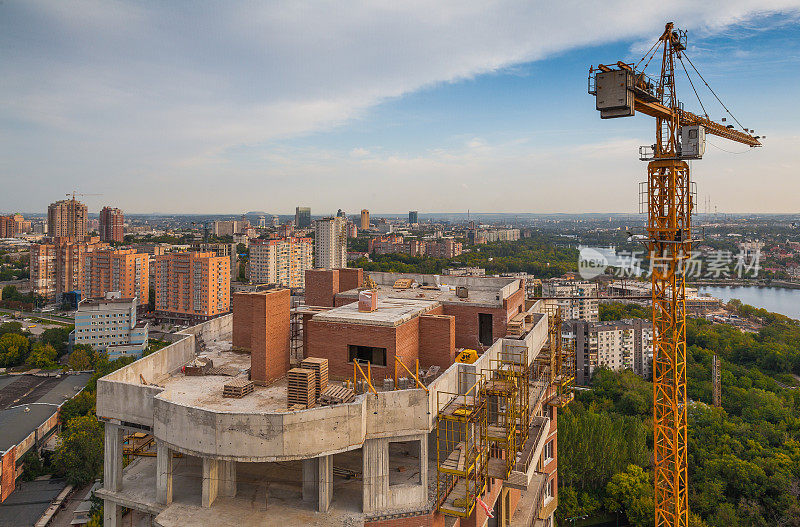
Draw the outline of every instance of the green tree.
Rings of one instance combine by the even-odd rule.
[[[29,340],[25,336],[14,333],[7,333],[0,337],[0,367],[12,367],[23,363],[27,357],[29,349]]]
[[[57,352],[50,344],[35,343],[27,360],[28,364],[35,368],[44,368],[42,369],[53,368],[56,366],[55,360],[57,357]]]
[[[23,335],[24,333],[23,327],[21,323],[14,321],[4,323],[0,325],[0,336],[4,335],[8,333],[13,333]]]
[[[61,408],[60,415],[63,422],[68,422],[77,417],[89,415],[93,415],[96,402],[96,396],[95,392],[84,389],[74,397],[65,402]]]
[[[97,478],[101,472],[103,464],[103,427],[94,416],[86,415],[71,419],[59,435],[60,441],[56,448],[54,460],[56,465],[60,468],[69,483],[75,485],[85,485]]]
[[[624,512],[631,524],[636,527],[651,527],[655,522],[653,487],[650,474],[637,465],[629,465],[625,471],[614,475],[606,487],[606,497],[604,501],[606,508],[612,512]]]
[[[69,334],[75,326],[65,326],[67,327],[52,328],[46,329],[39,337],[40,342],[51,345],[57,352],[58,357],[66,353]]]
[[[78,371],[83,371],[91,369],[92,365],[91,356],[91,350],[87,351],[87,350],[78,348],[79,345],[76,345],[68,360],[69,367],[73,370]]]

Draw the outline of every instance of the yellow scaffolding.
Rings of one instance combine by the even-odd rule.
[[[437,445],[437,502],[440,512],[447,515],[468,518],[474,510],[477,497],[482,496],[486,490],[487,478],[488,447],[486,443],[487,427],[487,408],[485,398],[481,396],[483,381],[482,376],[471,372],[460,372],[459,381],[472,377],[476,380],[463,394],[443,392],[437,392],[437,406],[438,410],[436,431]]]

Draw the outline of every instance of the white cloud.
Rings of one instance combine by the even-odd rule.
[[[0,158],[1,178],[21,177],[23,183],[0,198],[0,208],[14,208],[18,202],[41,209],[50,199],[48,186],[67,180],[66,187],[108,184],[108,192],[117,194],[108,177],[163,182],[164,188],[193,182],[200,188],[245,183],[249,171],[267,168],[250,166],[261,157],[250,155],[265,143],[329,129],[354,120],[382,101],[424,88],[492,72],[579,46],[625,39],[642,40],[658,33],[667,19],[679,20],[683,28],[712,32],[776,10],[797,13],[800,0],[732,0],[652,2],[646,6],[623,0],[599,2],[465,1],[261,2],[183,4],[87,1],[74,3],[0,2],[0,47],[4,50],[0,71]],[[131,186],[123,206],[140,209],[144,203],[165,210],[240,209],[236,201],[218,202],[226,193],[210,193],[193,207]],[[399,180],[415,160],[386,157],[386,185]],[[447,161],[446,157],[415,161],[434,169]],[[355,148],[351,154],[369,164],[368,152]],[[476,138],[471,145],[478,155],[485,146]],[[298,195],[307,187],[301,185],[291,188]],[[304,168],[310,161],[293,159]],[[287,194],[290,203],[300,199]],[[217,173],[229,176],[220,182]]]

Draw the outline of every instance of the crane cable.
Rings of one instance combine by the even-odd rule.
[[[708,120],[709,115],[703,104],[701,99],[699,95],[687,70],[683,61],[683,57],[679,56],[679,60],[686,74],[688,80],[704,113],[705,116]]]
[[[635,71],[645,58],[652,53],[661,40],[659,38],[651,47],[636,64],[633,69]],[[653,57],[651,56],[647,62],[642,70],[643,74]]]
[[[707,87],[722,106],[725,110],[731,117],[743,130],[747,130],[735,117],[715,92],[710,86],[697,69],[691,60],[686,54],[684,49],[683,54],[694,70]]]

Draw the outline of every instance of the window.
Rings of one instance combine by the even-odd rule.
[[[482,313],[478,314],[479,322],[479,342],[485,346],[491,346],[493,342],[493,334],[492,327],[493,323],[492,318],[492,314]]]
[[[553,457],[553,441],[549,441],[545,445],[543,453],[543,457],[545,461],[545,463],[550,461]]]
[[[355,345],[349,345],[349,362],[370,362],[372,366],[386,366],[386,356],[387,358],[386,348]]]

